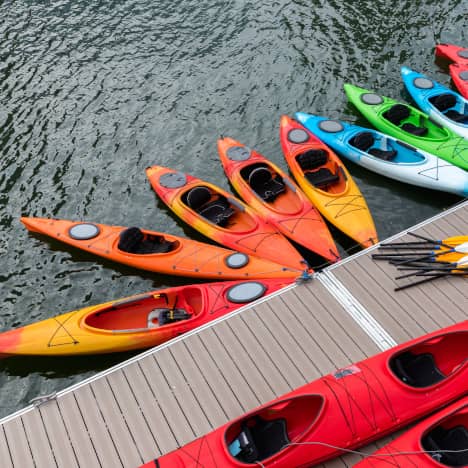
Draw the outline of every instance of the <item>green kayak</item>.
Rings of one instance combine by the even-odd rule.
[[[377,129],[413,146],[433,154],[463,169],[468,170],[468,141],[450,130],[442,127],[430,120],[428,116],[410,105],[400,103],[390,98],[378,95],[368,90],[345,83],[344,88],[348,98],[357,108]]]

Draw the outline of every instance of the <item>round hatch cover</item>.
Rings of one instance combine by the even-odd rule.
[[[419,78],[415,78],[413,82],[414,86],[421,89],[430,89],[434,87],[434,85],[432,81],[426,78],[417,77]]]
[[[160,176],[159,182],[163,187],[170,188],[177,188],[181,187],[185,185],[187,180],[185,174],[181,172],[175,172],[171,173],[166,173]]]
[[[361,96],[362,103],[363,102],[369,105],[377,105],[382,103],[384,99],[380,96],[374,93],[366,93]]]
[[[230,255],[225,259],[225,262],[228,267],[235,269],[241,268],[248,264],[249,260],[249,257],[245,254],[237,252]]]
[[[256,282],[245,282],[231,287],[227,293],[227,297],[230,302],[239,303],[246,303],[251,302],[259,298],[265,293],[266,287],[262,283]]]
[[[465,49],[460,51],[456,54],[460,57],[463,58],[468,59],[468,49]]]
[[[248,148],[244,146],[233,146],[228,149],[226,153],[228,158],[231,160],[236,161],[242,161],[246,160],[250,158],[251,152],[250,148]]]
[[[70,237],[76,240],[86,240],[91,239],[95,237],[99,234],[100,230],[96,225],[89,223],[83,223],[81,224],[77,224],[71,227],[68,232]]]
[[[306,131],[301,129],[293,129],[288,132],[288,140],[293,143],[303,143],[309,140],[309,137]]]
[[[460,73],[459,76],[463,81],[468,81],[468,71],[464,71]]]
[[[334,133],[342,131],[344,128],[342,124],[340,122],[332,120],[324,120],[320,122],[319,121],[318,127],[322,130],[329,133]]]

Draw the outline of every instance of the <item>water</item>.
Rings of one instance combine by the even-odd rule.
[[[445,0],[423,1],[251,1],[243,0],[198,2],[161,0],[51,1],[4,1],[0,7],[0,230],[1,273],[0,327],[5,330],[81,307],[163,286],[184,284],[187,280],[145,273],[106,262],[28,233],[19,222],[20,215],[57,217],[145,227],[201,239],[191,228],[180,224],[157,199],[146,180],[144,169],[155,162],[183,170],[229,188],[217,159],[216,140],[220,134],[236,138],[285,167],[278,140],[279,116],[303,110],[366,124],[347,103],[341,85],[349,81],[400,99],[408,99],[399,75],[399,67],[404,64],[425,72],[443,83],[449,83],[446,64],[434,62],[433,44],[446,41],[468,46],[466,2]],[[25,406],[32,397],[65,387],[127,358],[129,354],[94,358],[14,359],[0,361],[0,417]],[[372,211],[380,237],[385,238],[436,213],[458,201],[456,197],[406,186],[348,164]]]

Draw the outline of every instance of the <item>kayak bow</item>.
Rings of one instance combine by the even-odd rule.
[[[454,45],[446,44],[440,44],[436,46],[435,52],[436,56],[455,62],[449,66],[450,74],[455,85],[463,96],[468,99],[468,49]]]

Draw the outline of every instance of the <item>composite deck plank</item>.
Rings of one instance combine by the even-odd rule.
[[[0,432],[0,451],[2,463],[5,468],[13,468],[13,463],[10,454],[10,452],[8,444],[5,433],[5,424],[2,425]]]
[[[76,401],[74,394],[70,392],[57,399],[57,403],[67,432],[69,436],[79,466],[83,466],[87,468],[92,468],[101,466],[97,453],[87,429]]]
[[[30,411],[21,416],[22,423],[27,437],[34,462],[37,467],[51,468],[57,465],[49,444],[48,438],[40,415],[38,411]]]
[[[34,462],[26,434],[22,422],[21,418],[14,418],[7,423],[4,427],[5,432],[14,466],[23,468],[34,467]],[[45,448],[50,450],[49,447]]]

